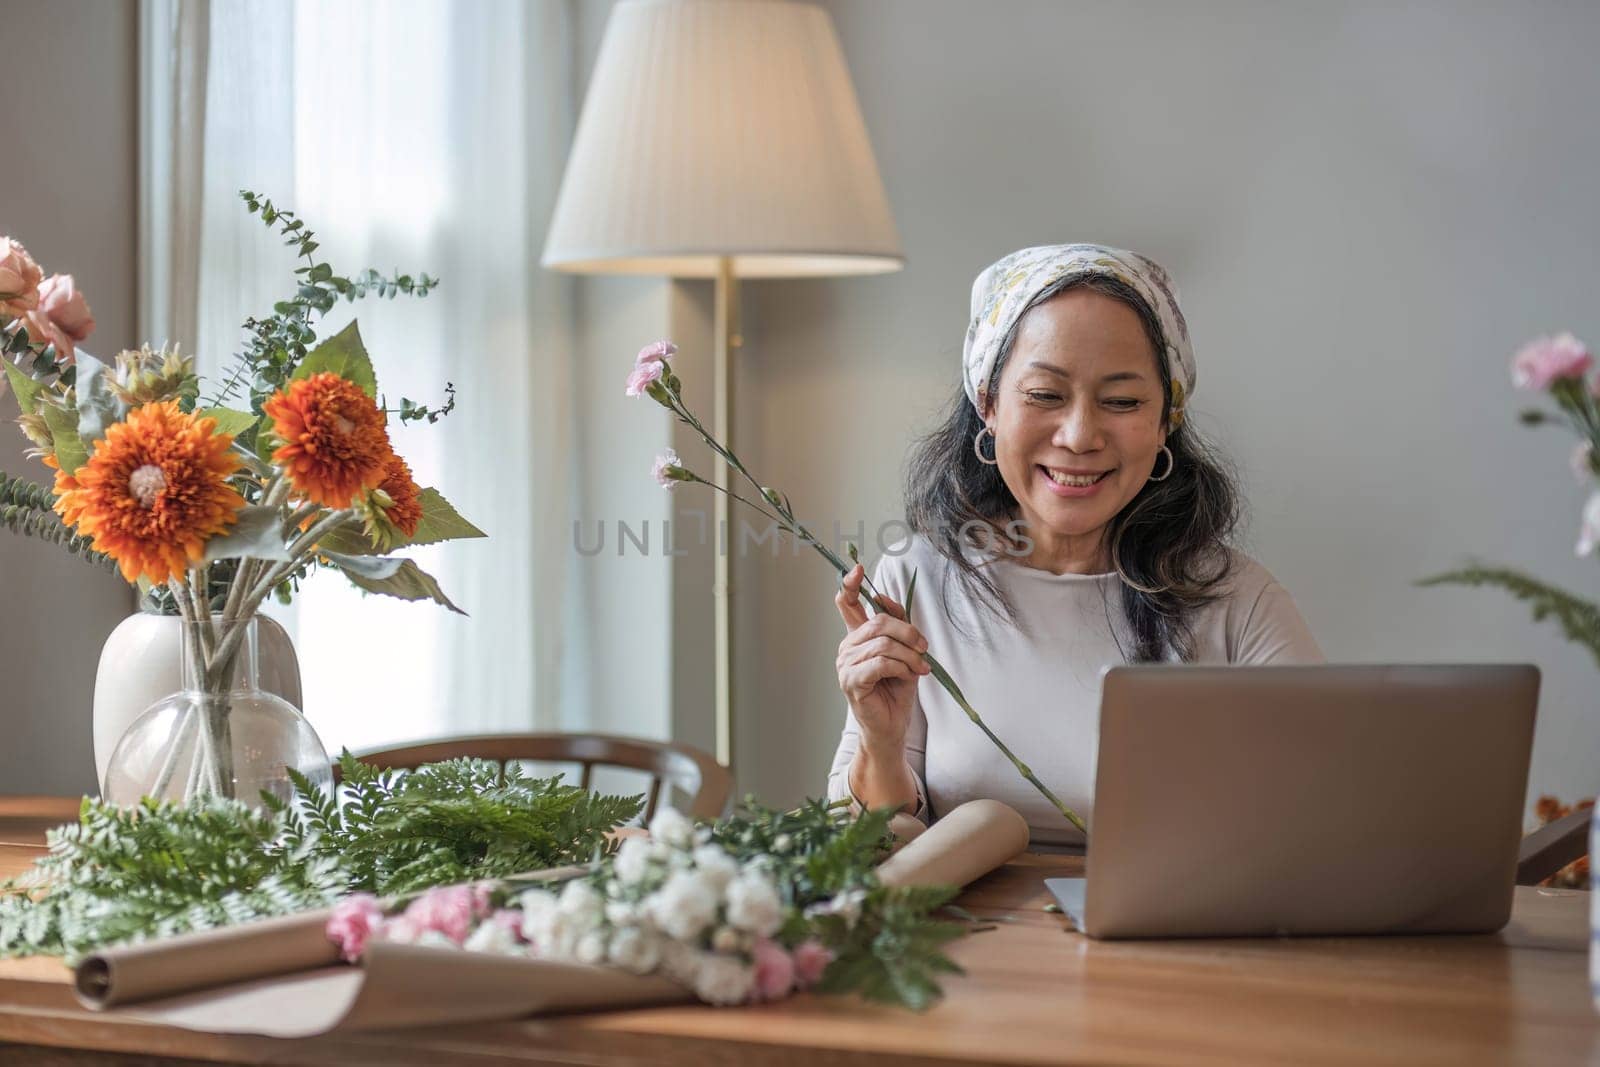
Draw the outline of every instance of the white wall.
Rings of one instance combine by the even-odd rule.
[[[1590,796],[1600,785],[1600,701],[1594,662],[1495,591],[1420,590],[1412,582],[1473,555],[1521,567],[1593,597],[1600,589],[1595,562],[1573,559],[1581,492],[1566,470],[1571,438],[1520,429],[1506,364],[1527,337],[1567,327],[1600,344],[1600,126],[1599,7],[1574,4],[1339,4],[879,0],[831,4],[910,261],[905,272],[876,279],[749,284],[739,403],[747,460],[809,514],[875,523],[901,513],[900,474],[907,446],[956,386],[971,278],[994,257],[1026,244],[1089,239],[1141,249],[1170,267],[1181,286],[1197,349],[1199,425],[1221,440],[1241,466],[1254,519],[1245,545],[1289,587],[1332,659],[1365,661],[1531,661],[1545,673],[1530,791]],[[828,568],[812,559],[750,560],[740,568],[739,630],[760,635],[761,653],[740,662],[741,778],[779,801],[820,791],[843,711],[832,668],[839,631]]]
[[[7,0],[4,13],[8,102],[0,111],[0,144],[7,146],[0,181],[0,233],[20,239],[47,271],[72,273],[95,313],[97,328],[84,349],[107,358],[132,340],[135,324],[137,5],[131,0]],[[81,793],[96,789],[90,727],[95,664],[104,638],[135,605],[128,588],[114,573],[96,570],[55,547],[0,531],[0,793]],[[0,402],[0,470],[48,484],[47,469],[21,456],[27,444],[12,422],[17,408],[9,392]]]

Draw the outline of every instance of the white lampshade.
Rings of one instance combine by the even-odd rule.
[[[664,274],[685,277],[715,276],[720,259],[730,259],[734,275],[750,278],[880,273],[901,268],[903,253],[842,52],[826,11],[812,5],[784,0],[621,0],[610,16],[574,139],[542,263],[562,271]]]

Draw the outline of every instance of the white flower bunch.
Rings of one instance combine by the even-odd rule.
[[[593,963],[609,963],[639,975],[659,972],[693,989],[698,998],[717,1005],[749,1001],[758,990],[757,945],[775,936],[788,914],[772,875],[760,861],[742,864],[720,847],[709,842],[709,830],[696,830],[691,820],[672,809],[664,809],[650,822],[650,837],[629,837],[622,843],[610,867],[593,877],[569,882],[558,891],[531,889],[520,896],[521,931],[539,956]]]

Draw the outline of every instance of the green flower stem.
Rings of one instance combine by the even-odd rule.
[[[786,530],[813,548],[844,577],[854,567],[820,542],[796,519],[788,506],[775,500],[734,454],[714,440],[699,421],[684,405],[675,386],[675,377],[669,373],[667,377],[674,385],[662,388],[661,393],[667,400],[656,399],[694,429],[707,445],[747,479],[777,511],[777,516],[730,489],[724,488],[686,470],[691,481],[709,486],[775,520]],[[973,708],[948,672],[930,652],[923,652],[923,658],[935,678],[969,718],[1010,762],[1020,775],[1040,792],[1069,823],[1087,836],[1088,830],[1085,821],[1048,789],[1027,764],[1020,760],[986,724],[979,713]],[[881,596],[869,578],[865,578],[862,596],[879,614],[885,612]]]

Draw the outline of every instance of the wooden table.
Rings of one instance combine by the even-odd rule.
[[[1496,936],[1146,942],[1094,942],[1065,929],[1061,918],[1045,912],[1044,876],[1081,872],[1081,858],[1028,855],[974,884],[960,902],[978,915],[1002,918],[999,928],[957,942],[951,953],[969,973],[946,980],[947,999],[925,1015],[803,994],[781,1004],[737,1009],[682,1007],[288,1041],[191,1033],[89,1013],[75,1006],[55,961],[0,961],[0,1043],[0,1065],[103,1062],[85,1049],[143,1054],[137,1064],[163,1063],[165,1057],[228,1062],[331,1064],[893,1064],[968,1061],[1027,1063],[1564,1064],[1600,1064],[1600,1019],[1591,1006],[1587,983],[1587,894],[1519,889],[1513,924]],[[0,876],[14,874],[40,851],[40,824],[75,815],[74,803],[0,798]]]

